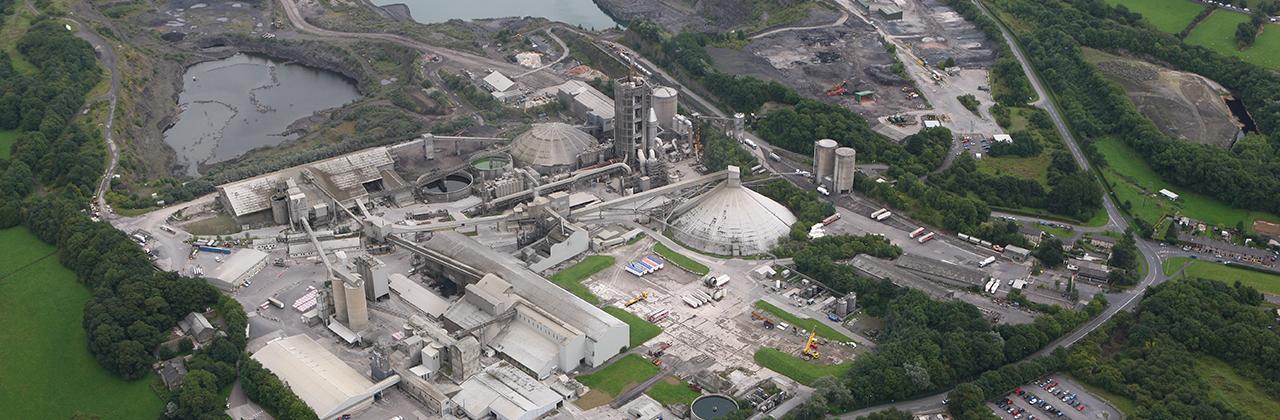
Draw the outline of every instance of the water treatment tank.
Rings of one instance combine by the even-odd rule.
[[[835,150],[835,158],[833,175],[832,175],[834,191],[839,194],[848,192],[853,189],[854,181],[854,175],[856,171],[855,159],[856,155],[855,149],[848,147],[842,147]]]
[[[839,145],[836,141],[829,139],[823,139],[816,142],[814,148],[814,162],[813,175],[815,179],[820,180],[832,176],[834,168],[835,150]]]
[[[660,86],[653,90],[652,103],[653,108],[656,113],[658,124],[661,128],[668,131],[673,129],[673,121],[677,111],[678,97],[678,91],[672,87]]]

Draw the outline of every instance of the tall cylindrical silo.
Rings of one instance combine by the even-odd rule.
[[[834,168],[835,150],[839,145],[836,141],[829,139],[824,139],[816,141],[814,149],[814,162],[813,175],[820,183],[826,177],[831,176]]]
[[[678,91],[672,87],[660,86],[653,90],[652,105],[657,117],[658,125],[665,130],[673,130],[673,121],[677,111],[678,97]]]
[[[854,175],[856,171],[855,159],[856,155],[855,149],[848,147],[842,147],[835,150],[835,160],[834,169],[832,177],[833,181],[834,192],[839,193],[844,193],[852,190],[854,183]]]

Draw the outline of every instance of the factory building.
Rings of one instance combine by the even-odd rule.
[[[464,314],[494,318],[508,318],[497,322],[496,327],[485,330],[485,337],[494,339],[489,343],[530,371],[544,371],[544,361],[563,371],[572,371],[580,365],[599,367],[629,346],[629,326],[621,321],[526,268],[523,263],[511,255],[498,252],[455,231],[435,232],[432,238],[420,245],[440,256],[474,268],[479,272],[493,275],[482,287],[467,286],[467,296],[477,289],[484,303],[465,297],[458,302],[488,309],[477,311],[449,308],[457,328],[472,324]],[[526,356],[516,352],[533,352]],[[511,305],[500,311],[507,302]]]
[[[705,194],[684,204],[673,213],[674,221],[670,223],[675,239],[691,247],[710,254],[735,256],[746,255],[757,255],[768,251],[782,238],[789,234],[791,225],[796,222],[796,218],[787,208],[763,195],[741,185],[739,167],[729,166],[726,181]]]
[[[340,417],[345,414],[357,412],[371,405],[376,394],[386,387],[383,383],[376,385],[306,335],[297,335],[272,341],[251,356],[277,376],[322,419],[326,420]]]
[[[851,192],[853,189],[856,170],[856,153],[855,149],[848,147],[841,147],[836,149],[832,174],[832,192],[839,194]]]
[[[615,80],[615,93],[614,97],[615,113],[614,136],[614,154],[635,169],[642,169],[642,161],[647,159],[653,129],[650,124],[653,98],[653,87],[642,77],[633,75]],[[656,123],[656,115],[652,115],[652,119]]]
[[[266,266],[269,254],[256,249],[246,248],[237,250],[214,268],[206,277],[209,283],[222,290],[231,290],[244,284],[246,280],[254,276]]]
[[[606,133],[612,134],[614,127],[615,112],[613,100],[603,93],[586,83],[578,80],[570,80],[553,88],[553,93],[558,99],[566,104],[568,109],[576,118],[585,121],[587,125],[592,127],[591,134],[597,137],[604,138]]]
[[[603,162],[605,157],[598,141],[590,135],[565,123],[539,123],[533,125],[531,129],[517,136],[511,143],[510,155],[515,161],[516,166],[532,168],[540,174],[547,175],[572,171],[584,166],[588,166]]]
[[[288,218],[287,222],[294,225],[303,218],[315,221],[326,221],[337,215],[341,207],[352,207],[356,201],[388,196],[398,203],[406,203],[412,200],[412,193],[408,183],[394,170],[395,162],[388,147],[375,147],[320,161],[218,186],[219,201],[230,214],[240,220],[266,221],[271,220],[284,224],[280,219]],[[256,217],[261,212],[264,216]]]
[[[527,376],[515,368],[503,362],[499,362],[487,367],[480,373],[471,377],[460,385],[461,390],[450,399],[470,418],[475,419],[495,418],[502,420],[534,420],[562,405],[563,397],[544,384]]]

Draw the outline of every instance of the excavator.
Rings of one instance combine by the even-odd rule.
[[[624,304],[624,307],[629,307],[635,304],[648,299],[649,295],[648,291],[644,291],[638,295]]]
[[[848,94],[848,80],[841,81],[841,83],[834,85],[826,90],[825,93],[828,96],[835,96],[844,95]]]

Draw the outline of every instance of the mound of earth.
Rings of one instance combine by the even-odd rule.
[[[1231,113],[1224,100],[1230,93],[1217,83],[1200,75],[1173,70],[1140,60],[1118,56],[1095,50],[1087,50],[1086,58],[1097,66],[1104,76],[1122,87],[1141,113],[1150,119],[1166,134],[1196,143],[1230,147],[1240,131],[1240,125]]]

